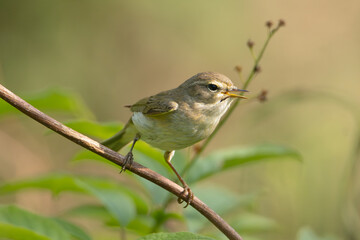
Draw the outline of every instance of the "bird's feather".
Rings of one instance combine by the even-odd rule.
[[[102,142],[101,144],[115,151],[118,151],[123,147],[132,141],[135,137],[137,133],[137,131],[131,119],[130,119],[123,129],[116,134],[110,138]]]
[[[141,99],[130,107],[131,112],[140,112],[147,116],[152,117],[154,117],[170,113],[174,111],[178,108],[178,104],[174,101],[168,98],[162,98],[160,94],[157,95]]]

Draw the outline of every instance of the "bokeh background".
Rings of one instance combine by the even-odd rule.
[[[187,1],[142,0],[132,1],[79,1],[61,0],[10,1],[0,0],[0,83],[21,96],[52,88],[61,88],[77,93],[89,107],[99,121],[127,121],[131,113],[123,106],[134,102],[142,97],[175,87],[194,74],[204,71],[216,71],[227,75],[240,87],[241,82],[233,67],[241,64],[245,78],[254,62],[245,44],[250,37],[255,43],[256,53],[266,38],[265,21],[284,19],[287,25],[273,38],[261,64],[261,72],[248,88],[254,96],[262,90],[269,91],[269,102],[262,104],[254,101],[242,104],[209,146],[208,151],[229,146],[242,146],[263,143],[271,143],[289,146],[301,152],[302,161],[277,161],[255,164],[226,172],[211,180],[240,193],[261,192],[255,208],[258,213],[276,220],[281,228],[264,239],[295,239],[300,229],[307,226],[320,235],[332,235],[344,239],[359,239],[359,173],[357,145],[359,140],[359,119],[355,117],[360,103],[360,2],[355,0],[339,1],[288,1],[284,0],[264,1],[207,1],[203,0]],[[96,165],[85,165],[80,169],[67,162],[79,148],[63,138],[47,132],[42,126],[25,117],[7,117],[0,120],[0,181],[11,181],[59,170],[79,171],[94,174],[117,175]],[[49,215],[71,203],[71,198],[56,202],[48,194],[40,192],[20,195],[16,198],[0,199],[4,203],[12,201],[40,213]]]

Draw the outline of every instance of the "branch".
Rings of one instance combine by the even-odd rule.
[[[98,142],[66,126],[40,111],[10,91],[0,84],[0,97],[13,106],[25,114],[41,124],[77,144],[95,153],[120,166],[122,166],[125,161],[124,156],[102,145]],[[186,200],[182,194],[183,188],[170,180],[159,174],[135,162],[133,162],[132,166],[127,166],[126,169],[152,182],[177,196]],[[242,239],[238,233],[225,221],[215,212],[195,196],[190,205],[203,215],[231,240],[240,240]]]

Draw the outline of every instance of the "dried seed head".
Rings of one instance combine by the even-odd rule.
[[[242,72],[242,67],[240,65],[236,65],[234,69],[236,70],[234,71],[238,71],[236,72],[240,73]]]
[[[257,98],[260,102],[264,102],[268,100],[267,96],[268,92],[267,90],[262,90],[260,94],[259,94]]]
[[[251,40],[249,39],[247,43],[247,46],[251,49],[252,49],[255,43]]]
[[[273,22],[269,20],[270,21],[266,21],[265,26],[266,24],[266,28],[267,26],[270,30],[273,25]]]
[[[278,27],[282,27],[285,26],[285,21],[282,19],[280,19],[278,23]]]

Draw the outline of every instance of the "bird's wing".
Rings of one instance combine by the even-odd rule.
[[[130,106],[130,110],[133,112],[141,112],[145,115],[154,117],[157,116],[167,114],[174,111],[178,108],[178,104],[174,101],[165,99],[159,94],[154,96],[153,96],[141,99],[141,100]]]

